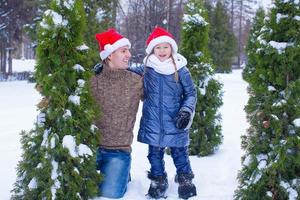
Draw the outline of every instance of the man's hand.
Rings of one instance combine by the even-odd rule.
[[[176,125],[176,126],[178,129],[182,129],[186,128],[189,123],[191,116],[191,114],[189,112],[185,111],[180,111],[175,119]]]
[[[103,64],[102,63],[98,63],[93,67],[92,71],[96,74],[94,75],[98,75],[102,72],[103,68]]]

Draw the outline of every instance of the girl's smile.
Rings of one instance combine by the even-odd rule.
[[[172,52],[172,48],[170,44],[166,42],[165,43],[161,43],[155,46],[154,49],[154,55],[162,62],[163,62],[169,58],[170,58]]]

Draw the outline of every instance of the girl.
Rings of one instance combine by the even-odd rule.
[[[187,62],[183,56],[177,53],[177,45],[171,34],[162,28],[156,27],[147,39],[147,44],[146,53],[148,54],[144,60],[144,65],[136,68],[131,67],[130,70],[144,76],[144,100],[142,116],[138,136],[138,141],[149,145],[148,153],[148,157],[151,167],[148,177],[151,181],[150,187],[147,194],[152,198],[158,198],[165,197],[165,193],[168,187],[168,182],[163,159],[165,148],[169,146],[176,169],[176,174],[175,181],[179,183],[178,192],[180,198],[186,199],[196,195],[196,188],[192,181],[194,177],[190,164],[188,152],[189,138],[189,134],[188,130],[191,124],[196,103],[196,91],[189,71],[186,66]]]

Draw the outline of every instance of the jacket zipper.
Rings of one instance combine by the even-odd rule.
[[[163,101],[162,102],[163,98],[162,99],[163,95],[163,88],[162,79],[162,75],[159,74],[159,115],[160,125],[159,123],[160,127],[159,140],[159,146],[161,146],[161,142],[163,137],[163,116],[162,109],[163,111],[162,107]]]

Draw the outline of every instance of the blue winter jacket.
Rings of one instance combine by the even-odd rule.
[[[153,68],[147,67],[144,70],[144,65],[137,67],[130,67],[129,70],[144,76],[144,99],[142,115],[140,123],[140,128],[138,134],[138,141],[144,143],[154,146],[165,147],[184,147],[189,145],[189,135],[188,128],[184,129],[178,129],[175,125],[175,118],[180,110],[184,110],[191,113],[191,121],[192,121],[196,103],[196,90],[189,71],[187,67],[183,67],[178,70],[179,79],[177,83],[174,76],[174,73],[170,75],[164,75],[156,72]]]

